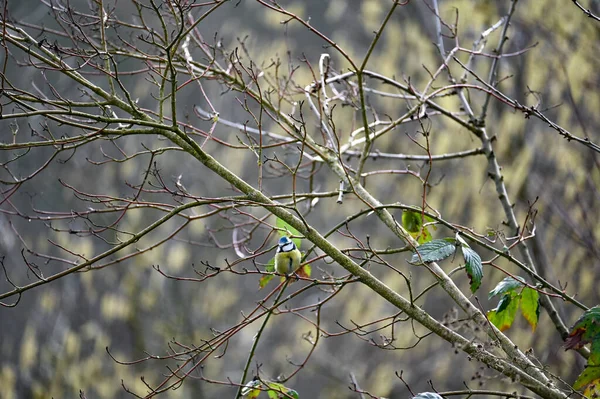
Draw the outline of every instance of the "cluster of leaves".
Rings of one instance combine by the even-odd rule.
[[[496,308],[489,311],[487,314],[488,319],[499,329],[503,331],[511,327],[515,319],[519,307],[523,316],[535,331],[539,318],[540,309],[539,300],[539,292],[534,288],[529,287],[522,278],[518,277],[507,277],[497,284],[495,288],[488,295],[489,299],[501,295],[501,297]]]
[[[471,291],[475,293],[480,286],[483,276],[482,262],[480,257],[457,233],[455,238],[445,238],[433,240],[425,222],[434,222],[430,218],[413,211],[405,211],[402,217],[402,224],[420,244],[413,254],[410,264],[422,264],[441,261],[454,255],[459,247],[465,262],[465,270],[469,278]],[[537,327],[540,312],[539,293],[537,289],[527,284],[522,277],[505,277],[488,295],[489,300],[500,295],[501,297],[496,307],[487,313],[488,319],[499,329],[503,331],[511,327],[519,310],[534,331]],[[575,389],[585,388],[584,397],[600,397],[600,305],[586,311],[574,325],[565,343],[565,349],[578,349],[591,342],[591,353],[586,367],[574,384]],[[278,383],[253,380],[247,384],[243,391],[243,395],[248,398],[257,398],[261,392],[266,392],[269,398],[275,399],[285,397],[298,398],[298,393]],[[280,236],[289,236],[300,250],[302,234],[278,217],[276,224]],[[262,277],[259,286],[263,288],[275,275],[270,274]],[[298,271],[300,275],[310,276],[310,265],[305,265]],[[274,272],[274,257],[266,266],[266,272]]]
[[[423,221],[432,222],[428,217],[423,218],[418,212],[408,211],[403,213],[402,224],[421,245],[416,249],[410,262],[415,264],[441,261],[455,254],[456,250],[460,246],[465,263],[465,269],[470,279],[472,292],[476,291],[480,286],[483,275],[482,264],[480,256],[457,234],[455,238],[446,238],[433,240],[427,228]],[[537,290],[527,286],[522,278],[507,277],[499,283],[489,294],[489,300],[495,296],[502,295],[497,307],[487,313],[489,320],[502,331],[511,327],[519,308],[522,314],[534,331],[538,322],[540,309],[539,300],[539,294]]]
[[[441,261],[455,254],[460,246],[465,263],[465,269],[470,280],[470,288],[473,293],[479,288],[483,275],[481,257],[457,234],[455,238],[446,238],[433,240],[420,214],[410,211],[403,213],[402,224],[421,245],[414,252],[410,262],[414,264],[422,264]],[[501,297],[496,307],[487,313],[488,319],[499,329],[503,331],[511,327],[519,310],[534,331],[537,327],[540,311],[539,293],[537,289],[527,284],[522,277],[505,277],[494,289],[489,292],[488,298]],[[590,355],[586,366],[573,385],[576,390],[585,388],[583,394],[587,398],[600,397],[600,305],[585,312],[573,326],[569,335],[565,342],[565,349],[578,349],[591,342]]]
[[[479,255],[457,234],[455,238],[447,238],[432,240],[419,246],[413,254],[410,263],[417,264],[421,264],[441,261],[455,254],[456,250],[460,247],[465,263],[465,269],[470,281],[470,288],[473,293],[480,287],[483,276],[482,262]]]
[[[266,392],[266,393],[270,399],[290,398],[295,399],[299,399],[299,395],[296,391],[286,387],[282,384],[274,382],[260,380],[258,379],[254,379],[246,384],[241,393],[245,397],[249,399],[256,399],[262,392]]]
[[[600,397],[600,306],[595,306],[585,312],[575,323],[571,329],[569,336],[566,338],[564,346],[565,350],[582,348],[586,344],[591,343],[590,350],[590,354],[585,368],[573,385],[574,389],[580,389],[585,387],[584,396],[590,398]]]
[[[289,236],[299,250],[301,247],[301,238],[302,234],[296,229],[281,219],[277,218],[276,225],[280,237]],[[311,268],[310,264],[306,264],[296,271],[296,275],[303,277],[310,277],[311,273]],[[275,275],[273,274],[269,274],[263,276],[259,281],[259,287],[262,289],[272,280]],[[265,271],[269,273],[275,273],[275,258],[273,257],[265,267]],[[281,278],[285,280],[285,277]]]

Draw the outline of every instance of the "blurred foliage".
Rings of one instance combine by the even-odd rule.
[[[120,383],[137,392],[148,391],[140,377],[153,384],[160,380],[162,368],[175,362],[142,362],[131,366],[119,365],[107,353],[122,362],[166,353],[169,341],[193,344],[212,338],[212,329],[225,329],[239,321],[239,314],[264,296],[258,289],[259,276],[220,274],[201,284],[167,279],[151,267],[155,265],[167,273],[195,277],[195,270],[237,259],[232,245],[215,248],[215,243],[233,241],[225,218],[192,223],[169,243],[126,262],[72,276],[27,293],[15,309],[0,308],[0,398],[77,398],[81,389],[90,398],[127,397]],[[532,242],[534,257],[551,281],[564,283],[588,306],[600,302],[596,281],[600,269],[600,230],[598,222],[600,170],[598,155],[563,139],[541,122],[528,118],[497,102],[492,102],[487,123],[489,133],[497,137],[495,150],[520,222],[537,197],[536,236]],[[544,109],[549,117],[578,136],[600,140],[600,26],[567,1],[520,1],[509,31],[508,54],[536,45],[523,54],[501,60],[499,89],[521,102]],[[325,339],[303,372],[286,384],[305,398],[356,398],[356,394],[338,387],[350,385],[348,374],[355,375],[362,389],[387,397],[406,395],[404,386],[393,374],[401,369],[414,392],[430,389],[427,380],[433,380],[437,390],[462,388],[465,376],[473,375],[469,385],[493,388],[508,382],[489,380],[493,376],[439,340],[427,338],[414,349],[403,351],[374,351],[370,342],[353,336]],[[313,73],[300,61],[303,56],[314,69],[322,52],[330,52],[315,35],[250,0],[229,3],[199,26],[205,37],[217,36],[228,49],[244,44],[256,64],[268,64],[278,57],[302,67],[293,73],[296,82],[311,83]],[[27,184],[13,200],[34,209],[82,210],[82,203],[56,179],[85,190],[108,195],[133,195],[130,185],[141,181],[144,162],[91,166],[85,159],[98,159],[101,151],[112,154],[118,150],[96,144],[80,151],[66,163],[54,162],[39,180]],[[483,155],[470,161],[452,160],[433,165],[430,181],[437,182],[426,199],[444,218],[482,232],[490,229],[502,237],[504,221]],[[440,62],[436,47],[432,14],[424,2],[414,1],[396,11],[367,68],[422,88]],[[386,10],[379,1],[285,1],[287,9],[303,16],[357,59],[363,55]],[[78,228],[66,220],[49,228],[43,222],[4,218],[0,219],[0,245],[6,266],[21,284],[35,279],[22,263],[20,252],[25,243],[40,250],[51,250],[50,240],[88,256],[101,250],[97,241],[61,234],[56,229]],[[256,354],[262,372],[275,378],[294,369],[287,361],[301,358],[311,349],[302,336],[312,330],[311,325],[289,314],[280,316]],[[505,15],[511,2],[460,0],[440,2],[440,14],[449,24],[457,23],[461,47],[469,48],[482,32]],[[330,331],[387,315],[395,310],[366,288],[357,285],[340,293],[334,306],[324,309],[323,328]],[[543,353],[552,371],[571,383],[582,369],[575,355],[560,350],[560,338],[552,328],[539,328],[533,333],[517,320],[509,335],[518,346]],[[182,174],[186,189],[206,196],[232,193],[231,188],[188,159],[168,155],[156,157],[163,175],[175,180]],[[202,372],[205,378],[238,380],[257,326],[251,325],[229,343],[227,362],[210,358]],[[422,185],[410,176],[373,176],[367,186],[376,197],[420,206]],[[477,145],[468,132],[442,120],[428,120],[433,155],[470,149]],[[306,220],[323,232],[355,212],[360,204],[348,197],[342,206],[323,198]],[[215,156],[254,186],[258,180],[253,154],[214,147]],[[188,382],[164,396],[171,398],[233,397],[235,390],[229,387]],[[13,17],[50,27],[55,26],[44,5],[33,1],[7,2]],[[408,136],[421,129],[415,124],[378,141],[378,151],[393,153],[421,153]],[[233,97],[215,84],[206,88],[222,116],[232,120],[248,118]],[[264,180],[264,191],[272,195],[289,192],[292,182],[273,173]],[[121,230],[137,230],[154,218],[151,211],[128,212]],[[433,294],[421,306],[438,318],[448,317],[454,310]],[[351,109],[335,109],[339,132],[350,132],[359,122]],[[398,245],[374,234],[370,223],[362,221],[352,225],[354,234],[371,231],[371,244],[383,248]],[[190,86],[178,98],[181,112],[189,112],[201,97]],[[392,271],[372,270],[390,286],[402,292],[407,287],[403,279]],[[408,167],[419,170],[426,164],[380,159],[372,166],[379,169]],[[404,104],[373,96],[368,101],[381,112],[393,113]],[[153,103],[145,80],[128,81],[141,102]],[[488,267],[480,290],[490,291],[505,275]],[[43,83],[43,78],[29,70],[15,68],[9,72],[25,82]],[[434,282],[432,277],[415,270],[411,285],[418,292]],[[396,347],[409,347],[417,343],[412,332],[395,331]],[[105,2],[105,6],[125,18],[132,13],[131,3]],[[333,176],[318,177],[316,184],[323,190],[336,190],[338,183]],[[213,134],[234,143],[239,133],[218,126]],[[491,60],[480,59],[472,68],[485,77]],[[571,308],[559,306],[559,311],[571,322],[580,315]],[[393,263],[406,264],[409,254],[385,255]],[[331,51],[335,69],[342,71],[349,66]],[[340,276],[342,269],[322,261],[318,266]],[[350,242],[338,234],[330,240],[341,248]],[[155,239],[151,234],[130,250],[137,251]],[[292,165],[294,157],[272,148],[267,156],[289,157]],[[460,287],[467,293],[470,284],[466,277],[456,277]],[[23,244],[12,235],[10,223],[22,233]],[[179,221],[171,220],[161,232],[176,230]],[[10,141],[10,132],[3,123],[2,142]],[[448,97],[440,104],[457,107],[455,97]],[[123,145],[139,146],[135,138],[123,138]],[[311,190],[307,183],[299,180],[298,192]],[[428,230],[436,238],[443,238],[448,232]],[[71,6],[85,9],[87,2],[71,1]],[[500,39],[498,30],[490,38],[490,47]],[[308,298],[297,298],[292,304],[312,303]],[[512,266],[500,260],[500,266],[517,273]],[[55,272],[52,262],[39,269]],[[272,253],[257,258],[266,265]],[[151,148],[155,144],[146,136],[142,142]],[[111,232],[106,239],[126,239]],[[420,326],[413,326],[417,334],[426,334]],[[487,310],[494,306],[479,298]],[[483,97],[481,93],[469,92],[473,98]],[[10,287],[2,280],[2,293]],[[457,77],[463,73],[454,65]],[[540,324],[550,321],[543,315]],[[392,326],[381,333],[391,334]],[[59,79],[55,86],[68,83]]]

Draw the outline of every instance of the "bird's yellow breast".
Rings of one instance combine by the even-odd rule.
[[[294,272],[300,267],[301,253],[296,249],[288,252],[281,252],[276,255],[275,260],[275,270],[279,273],[284,274],[288,274]]]

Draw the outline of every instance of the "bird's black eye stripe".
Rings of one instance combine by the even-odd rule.
[[[293,242],[290,242],[278,247],[278,251],[281,252],[290,252],[294,250],[295,248],[295,246]]]

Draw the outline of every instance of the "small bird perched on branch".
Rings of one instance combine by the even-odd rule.
[[[275,270],[281,274],[288,275],[296,272],[300,266],[300,263],[302,255],[292,240],[285,236],[280,238],[276,252],[275,259]]]

